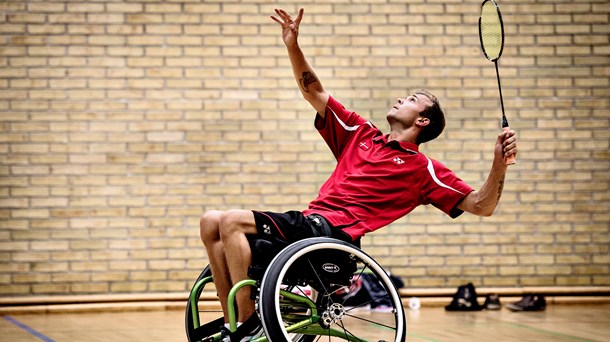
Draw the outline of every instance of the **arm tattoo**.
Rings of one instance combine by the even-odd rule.
[[[309,88],[308,90],[309,85],[313,83],[318,82],[318,80],[314,74],[310,72],[306,71],[307,72],[303,72],[302,76],[303,76],[299,81],[300,84],[304,92],[309,93]]]
[[[499,202],[500,198],[501,197],[504,185],[504,179],[503,177],[501,181],[500,179],[498,191],[497,202]]]

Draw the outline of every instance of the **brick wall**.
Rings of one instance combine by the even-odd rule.
[[[313,111],[299,95],[277,25],[268,18],[277,5],[295,12],[295,1],[138,1],[7,1],[0,3],[0,295],[61,294],[185,291],[207,260],[198,236],[198,216],[207,209],[243,208],[281,210],[305,208],[334,167],[332,156],[312,126]],[[500,0],[508,36],[500,66],[507,114],[521,141],[518,164],[510,168],[502,201],[493,218],[481,218],[465,215],[453,221],[434,208],[424,207],[365,239],[364,248],[412,287],[451,287],[469,281],[481,286],[532,286],[609,285],[610,207],[610,46],[609,3],[605,0]],[[422,147],[426,154],[446,164],[477,189],[488,173],[500,114],[494,67],[480,53],[477,24],[480,1],[452,0],[300,1],[305,10],[300,42],[327,89],[342,102],[386,130],[385,113],[396,98],[422,86],[438,94],[448,114],[448,128],[439,139]]]

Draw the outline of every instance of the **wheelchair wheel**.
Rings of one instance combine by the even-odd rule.
[[[193,285],[186,307],[185,318],[185,326],[188,342],[202,341],[205,342],[219,341],[220,337],[220,328],[224,322],[222,310],[206,310],[205,313],[216,313],[220,317],[210,322],[209,320],[203,321],[204,317],[200,316],[204,311],[199,308],[199,299],[206,285],[211,282],[212,271],[208,265],[201,273]]]
[[[330,340],[404,342],[406,334],[406,320],[401,300],[396,289],[389,276],[378,263],[361,250],[350,244],[342,241],[328,238],[311,238],[296,242],[279,253],[270,264],[261,282],[258,310],[267,338],[271,341],[291,341],[293,334]],[[349,291],[357,284],[367,283],[369,298],[356,300],[349,296]]]

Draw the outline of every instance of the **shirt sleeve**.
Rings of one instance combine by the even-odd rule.
[[[315,120],[315,126],[331,150],[336,159],[339,159],[350,140],[354,135],[353,133],[362,125],[368,122],[357,114],[348,110],[340,103],[331,96],[330,96],[327,103],[325,116],[324,118],[318,114]]]
[[[425,204],[431,204],[453,218],[460,216],[464,212],[456,207],[474,189],[458,177],[449,169],[444,165],[428,158],[428,164],[427,168],[431,178],[425,191],[424,200]]]

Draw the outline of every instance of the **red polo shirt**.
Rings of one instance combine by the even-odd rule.
[[[335,227],[341,229],[355,239],[389,224],[407,214],[420,204],[432,204],[454,219],[463,213],[456,207],[473,189],[442,164],[427,157],[418,151],[418,145],[395,141],[388,141],[386,136],[371,123],[353,112],[348,111],[337,101],[330,97],[327,105],[325,119],[318,115],[315,121],[315,125],[337,160],[337,165],[331,176],[321,187],[317,198],[310,203],[309,208],[303,211],[304,215],[319,214]]]

